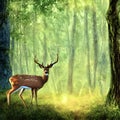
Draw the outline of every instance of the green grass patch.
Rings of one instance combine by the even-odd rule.
[[[120,109],[118,107],[112,106],[99,105],[91,109],[91,111],[87,114],[86,119],[89,120],[120,120]]]
[[[72,118],[70,114],[66,112],[67,113],[61,113],[57,111],[54,107],[54,106],[43,105],[35,107],[33,107],[23,108],[23,106],[17,105],[18,106],[14,105],[9,106],[11,107],[7,107],[2,110],[4,111],[1,111],[0,116],[1,120],[3,119],[6,120],[72,120]]]
[[[33,105],[30,104],[30,100],[31,98],[30,93],[31,95],[30,91],[26,91],[24,95],[23,96],[26,102],[27,106],[27,108],[24,107],[19,97],[18,98],[18,93],[13,94],[11,97],[11,105],[9,106],[7,105],[6,92],[0,92],[0,120],[120,120],[120,109],[114,106],[105,106],[104,103],[105,97],[103,97],[95,93],[86,94],[78,95],[58,94],[60,95],[50,94],[45,94],[38,92],[38,106],[35,105],[35,101],[33,101]]]

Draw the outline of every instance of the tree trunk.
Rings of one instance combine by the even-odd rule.
[[[25,73],[29,73],[29,68],[28,55],[27,45],[25,37],[24,38],[23,48],[24,52],[25,65],[26,69],[25,67],[26,71]]]
[[[87,70],[88,84],[91,89],[92,88],[91,77],[90,63],[90,50],[89,39],[88,26],[88,10],[89,10],[88,6],[86,6],[84,12],[84,28],[85,26],[84,31],[85,29],[84,34],[84,38],[86,42],[87,54]]]
[[[73,12],[73,16],[71,30],[69,36],[70,36],[69,39],[70,44],[69,47],[69,60],[68,63],[69,61],[68,66],[68,92],[71,93],[73,92],[73,78],[74,64],[75,50],[75,39],[76,25],[76,12],[74,8]],[[74,0],[74,1],[76,5],[76,1]]]
[[[97,69],[98,55],[98,41],[97,28],[96,17],[96,13],[94,9],[93,11],[92,17],[93,19],[93,37],[94,43],[93,41],[94,55],[94,75],[93,84],[93,88],[95,88],[96,84],[96,73]]]
[[[32,36],[33,42],[33,55],[35,58],[36,54],[39,54],[35,52],[37,52],[36,49],[36,33],[35,35],[36,31],[36,25],[37,17],[36,10],[34,10],[33,15],[33,25],[32,23],[33,27],[33,34],[32,32],[33,36],[32,34],[33,38]],[[33,70],[35,74],[36,72],[36,65],[34,63]]]
[[[47,57],[47,39],[46,34],[47,32],[46,31],[47,27],[46,18],[47,17],[43,16],[44,26],[44,36],[43,41],[44,39],[43,44],[43,57],[44,65],[46,65]]]
[[[20,72],[18,73],[23,74],[24,72],[24,67],[22,67],[23,65],[23,61],[24,63],[23,58],[23,42],[22,41],[24,40],[19,40],[19,58],[20,56],[19,60],[20,60],[19,66],[20,64],[19,68]]]
[[[9,57],[10,43],[10,39],[9,28],[8,19],[8,15],[6,10],[7,4],[7,0],[1,0],[0,3],[0,89],[3,89],[8,88],[9,85],[8,80],[12,73],[10,63]]]
[[[120,6],[120,1],[116,0],[110,0],[110,2],[107,14],[108,27],[109,35],[109,46],[110,52],[111,68],[111,83],[109,91],[107,97],[107,101],[106,99],[107,104],[114,104],[119,106],[120,108],[120,20],[119,16],[120,8],[119,10]],[[118,3],[119,1],[119,5]]]

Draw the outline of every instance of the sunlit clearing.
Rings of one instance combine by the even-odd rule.
[[[43,104],[41,105],[46,104],[53,105],[56,109],[60,110],[75,111],[83,111],[85,112],[90,110],[91,106],[96,106],[98,104],[103,104],[104,102],[104,97],[100,96],[100,95],[96,93],[94,94],[88,94],[80,96],[76,95],[62,94],[57,95],[55,94],[50,95],[52,94],[47,95],[49,94],[39,94],[38,97],[38,103],[39,105]]]
[[[74,112],[78,111],[83,112],[85,113],[90,111],[91,107],[93,107],[97,105],[104,104],[105,96],[101,96],[98,92],[83,94],[81,95],[77,95],[71,94],[73,95],[67,94],[58,94],[48,93],[44,93],[40,91],[39,93],[38,91],[38,105],[50,105],[54,106],[57,110],[62,111],[70,111]],[[30,90],[26,90],[24,94],[23,93],[23,97],[27,105],[29,106],[31,101],[31,92]],[[15,95],[12,95],[12,100],[14,100],[13,103],[13,105],[15,101],[16,102],[22,105],[22,101],[19,98],[17,92],[15,94],[17,95],[13,96]],[[35,99],[33,99],[33,103],[34,107],[36,105],[35,103]]]
[[[67,96],[65,95],[63,95],[61,99],[61,103],[63,104],[67,104],[68,100]]]

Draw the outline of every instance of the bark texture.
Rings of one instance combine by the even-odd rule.
[[[4,89],[8,88],[9,85],[8,80],[11,75],[11,70],[9,57],[10,41],[9,31],[8,16],[7,18],[8,14],[6,9],[7,7],[7,0],[1,0],[0,3],[0,89]]]
[[[110,52],[111,68],[111,83],[109,91],[107,96],[107,100],[106,102],[110,104],[114,104],[119,106],[120,108],[120,20],[119,16],[120,8],[120,1],[116,0],[110,0],[110,2],[107,14],[108,27],[109,35],[109,44]]]

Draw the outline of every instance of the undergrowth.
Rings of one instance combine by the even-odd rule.
[[[17,95],[18,94],[12,95],[11,103],[12,102],[10,106],[7,105],[7,101],[5,92],[0,92],[0,120],[120,120],[120,109],[114,106],[106,106],[105,107],[103,98],[97,95],[84,95],[82,96],[62,94],[63,95],[40,95],[38,98],[38,106],[34,105],[30,105],[30,99],[27,92],[23,96],[26,102],[27,106],[27,108],[25,108]]]
[[[91,109],[91,111],[86,115],[86,119],[89,120],[120,120],[120,109],[117,107],[113,105],[109,106],[101,105],[99,105]]]

